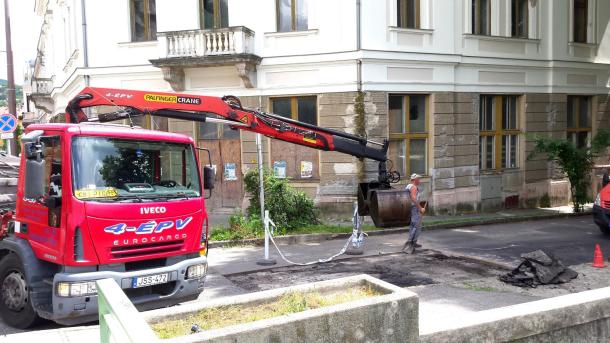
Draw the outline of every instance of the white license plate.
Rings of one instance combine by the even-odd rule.
[[[159,274],[140,277],[133,278],[132,281],[132,288],[146,287],[158,284],[167,283],[169,280],[169,276],[168,272],[163,274]]]

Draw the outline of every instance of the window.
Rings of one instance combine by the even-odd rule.
[[[32,201],[36,201],[43,204],[42,200],[49,196],[62,196],[62,190],[61,180],[62,166],[61,141],[59,136],[47,136],[41,137],[40,141],[43,146],[43,156],[41,161],[26,159],[26,176],[26,185],[24,198]],[[42,184],[33,180],[43,178]],[[42,185],[42,188],[36,188],[36,185]]]
[[[420,28],[420,0],[397,0],[397,26],[403,28]]]
[[[130,4],[131,10],[131,36],[133,42],[156,40],[156,9],[155,0],[131,0]]]
[[[277,32],[303,31],[308,29],[307,0],[276,0],[277,20]]]
[[[272,108],[272,112],[279,115],[313,125],[317,125],[317,100],[315,96],[307,96],[305,97],[297,97],[275,98],[271,99]]]
[[[225,28],[229,26],[228,17],[228,0],[200,0],[200,22],[201,28],[206,29]]]
[[[491,25],[490,21],[491,11],[490,4],[491,0],[472,0],[472,33],[478,35],[491,35]]]
[[[392,160],[394,169],[400,173],[400,175],[405,176],[415,173],[427,175],[427,153],[428,127],[427,118],[428,108],[426,95],[391,95],[389,98],[389,125],[390,141],[389,152],[390,160]]]
[[[517,168],[519,126],[518,121],[519,117],[518,100],[518,96],[508,95],[503,96],[489,95],[482,95],[480,101],[480,169],[487,170]]]
[[[578,148],[584,148],[588,146],[591,138],[592,124],[591,97],[587,96],[568,96],[567,109],[567,139],[575,144]]]
[[[529,9],[529,0],[512,0],[511,9],[512,7],[511,29],[511,33],[512,37],[524,38],[528,38],[528,31]]]
[[[573,0],[574,7],[573,10],[573,42],[586,43],[587,41],[587,36],[588,14],[588,0]]]
[[[271,163],[277,176],[285,177],[291,180],[308,182],[314,180],[319,180],[320,176],[319,163],[319,150],[305,146],[301,146],[278,140],[271,140]],[[272,98],[270,102],[271,111],[276,114],[288,118],[313,125],[317,125],[318,121],[317,116],[317,96],[303,96],[301,97],[288,97]]]

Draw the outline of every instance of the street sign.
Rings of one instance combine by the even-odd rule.
[[[17,126],[18,122],[16,117],[11,114],[7,113],[3,114],[0,114],[0,133],[13,133],[15,130]]]
[[[0,139],[13,139],[14,137],[14,133],[0,133]]]

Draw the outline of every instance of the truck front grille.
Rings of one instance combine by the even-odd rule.
[[[602,207],[607,208],[605,209],[610,209],[610,201],[602,201]]]
[[[116,247],[111,248],[111,254],[113,258],[121,258],[134,257],[145,256],[154,254],[165,253],[173,252],[181,250],[184,244],[184,240],[178,240],[172,241],[126,246]]]

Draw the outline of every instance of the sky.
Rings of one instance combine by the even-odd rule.
[[[11,25],[13,58],[15,82],[22,85],[25,66],[27,61],[35,59],[36,55],[36,50],[42,19],[34,11],[34,0],[8,0]],[[4,4],[4,0],[0,0],[0,51],[0,79],[6,79],[7,75],[6,66],[5,41]]]

